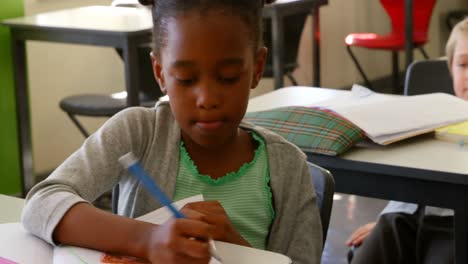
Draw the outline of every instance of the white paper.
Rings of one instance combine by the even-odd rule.
[[[7,224],[0,224],[0,257],[19,263],[51,264],[53,252],[53,247],[44,241],[27,232],[20,223],[9,223]]]
[[[408,136],[420,134],[432,131],[436,128],[450,124],[468,120],[468,102],[449,94],[439,93],[410,96],[404,96],[386,95],[375,93],[364,93],[361,88],[359,91],[352,91],[356,96],[355,100],[350,100],[351,102],[339,105],[335,104],[328,107],[352,122],[366,132],[369,138],[375,142],[381,144],[390,143],[395,140],[404,138]]]
[[[164,207],[137,218],[135,219],[142,221],[159,225],[162,224],[172,217],[172,214],[168,208]],[[180,210],[182,207],[189,203],[204,201],[203,195],[199,194],[201,195],[197,195],[183,199],[173,203],[173,204],[176,208]]]

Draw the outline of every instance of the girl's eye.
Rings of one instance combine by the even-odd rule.
[[[228,84],[232,84],[237,82],[239,80],[239,76],[231,77],[221,77],[220,75],[219,80],[223,83]]]
[[[178,83],[182,85],[187,86],[192,85],[195,81],[195,79],[194,78],[190,78],[184,79],[186,78],[176,78],[178,77],[175,78]]]
[[[464,63],[461,63],[457,64],[457,67],[459,67],[463,68],[468,66],[468,64]]]

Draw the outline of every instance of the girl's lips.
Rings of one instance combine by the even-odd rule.
[[[223,123],[222,121],[211,121],[207,122],[203,121],[198,121],[197,120],[196,125],[202,129],[207,130],[214,130],[218,129],[222,127]]]

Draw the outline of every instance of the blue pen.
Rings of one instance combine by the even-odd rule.
[[[119,158],[119,162],[133,175],[142,182],[143,186],[149,191],[151,195],[155,197],[161,204],[169,209],[173,213],[174,217],[179,218],[185,218],[185,215],[183,214],[173,206],[171,201],[151,178],[139,163],[137,158],[133,155],[134,154],[130,152]],[[220,262],[222,262],[220,257],[217,255],[214,244],[213,240],[209,241],[210,248],[210,252],[213,258],[214,258]]]

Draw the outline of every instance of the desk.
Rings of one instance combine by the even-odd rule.
[[[454,227],[456,263],[467,263],[468,233],[468,147],[461,148],[453,143],[436,140],[431,136],[426,135],[378,148],[354,148],[339,157],[327,156],[310,153],[307,153],[308,160],[331,171],[335,179],[336,188],[337,192],[347,193],[377,198],[396,200],[454,209],[455,213]],[[342,100],[351,95],[348,91],[303,87],[293,87],[279,90],[251,99],[249,103],[248,111],[256,111],[290,105],[313,105],[325,100],[333,99]]]
[[[413,0],[405,0],[405,43],[406,65],[406,70],[412,62],[413,60],[413,47],[414,49],[413,40]]]
[[[0,219],[0,223],[19,222],[20,220],[22,210],[24,206],[24,200],[19,198],[9,196],[1,195],[0,193],[0,212],[1,210]]]
[[[263,17],[272,19],[271,27],[272,37],[273,73],[274,71],[274,85],[275,89],[284,87],[284,81],[283,83],[284,73],[283,67],[284,61],[284,23],[283,21],[284,17],[297,14],[312,14],[314,19],[312,30],[313,54],[313,86],[320,87],[320,34],[319,11],[320,6],[328,4],[328,0],[278,0],[273,4],[265,5],[263,12]]]
[[[137,48],[142,44],[151,42],[151,35],[152,21],[150,12],[144,8],[118,8],[107,6],[91,6],[39,14],[31,16],[6,20],[1,23],[10,27],[12,39],[12,52],[15,65],[15,95],[17,112],[22,182],[22,190],[23,196],[34,184],[33,157],[32,158],[30,116],[25,43],[30,40],[104,46],[122,49],[125,68],[125,83],[127,94],[127,105],[132,106],[139,104],[138,92],[139,82],[138,75]],[[272,32],[276,32],[273,37],[273,63],[276,88],[283,87],[283,69],[282,50],[284,46],[283,31],[284,33],[283,17],[304,12],[308,13],[312,11],[316,16],[316,21],[314,29],[315,34],[314,57],[315,64],[314,69],[315,85],[319,87],[319,46],[318,7],[328,3],[328,0],[280,0],[276,3],[264,6],[263,17],[272,19]]]
[[[151,33],[152,21],[147,9],[116,8],[101,6],[93,6],[40,14],[32,16],[6,20],[2,23],[10,27],[12,40],[12,49],[15,71],[15,91],[20,149],[20,161],[22,180],[22,188],[23,196],[34,184],[34,177],[31,144],[30,116],[25,43],[28,40],[69,43],[114,47],[122,50],[125,68],[125,82],[127,94],[127,104],[131,106],[139,104],[138,92],[139,82],[138,75],[137,48],[142,44],[151,42]]]

